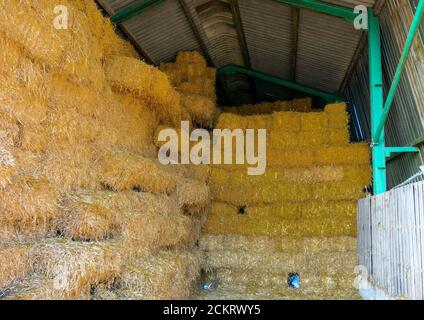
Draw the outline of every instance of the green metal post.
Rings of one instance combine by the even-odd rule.
[[[381,51],[380,28],[379,18],[374,15],[374,11],[370,8],[369,13],[369,31],[368,35],[369,47],[369,67],[370,89],[371,121],[371,137],[375,135],[378,125],[378,124],[383,112],[383,83],[382,72]],[[383,133],[378,140],[372,142],[372,156],[373,182],[374,194],[380,194],[386,192],[387,188],[386,175],[385,139],[385,138]]]
[[[397,69],[385,103],[384,108],[383,114],[379,122],[375,135],[372,137],[377,141],[382,132],[394,99],[397,88],[401,79],[402,74],[411,48],[416,34],[419,29],[420,23],[423,16],[424,10],[424,0],[420,0],[412,23],[400,61],[397,67]]]
[[[333,94],[325,92],[303,85],[282,79],[257,71],[246,68],[241,66],[233,65],[228,65],[223,67],[218,70],[218,76],[228,75],[243,74],[255,78],[274,83],[275,84],[315,96],[322,98],[328,102],[332,103],[335,102],[339,102],[343,100],[340,96]]]

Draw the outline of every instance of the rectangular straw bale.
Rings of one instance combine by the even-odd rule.
[[[89,189],[97,189],[101,187],[100,180],[100,167],[98,163],[96,150],[93,145],[85,144],[80,145],[69,145],[62,148],[62,150],[51,152],[47,152],[43,158],[40,167],[42,174],[46,176],[53,184],[61,190],[73,190],[82,188]]]
[[[200,269],[202,262],[202,255],[200,251],[189,252],[189,251],[162,251],[144,259],[140,259],[125,267],[120,280],[120,288],[117,293],[121,299],[164,300],[189,299],[195,284],[196,280],[200,274]]]
[[[185,94],[194,94],[204,96],[210,99],[215,102],[216,100],[215,84],[215,80],[199,78],[195,78],[197,79],[192,79],[189,81],[184,82],[180,83],[177,87],[178,90]]]
[[[22,279],[27,273],[31,271],[32,265],[30,255],[31,249],[31,245],[21,243],[17,242],[10,243],[0,244],[0,290],[6,287],[11,281]]]
[[[24,225],[40,223],[47,226],[50,220],[57,216],[58,208],[57,204],[58,196],[58,191],[50,182],[45,179],[36,179],[32,177],[16,177],[8,187],[0,190],[1,197],[0,210],[0,221],[3,223],[8,222],[18,222]]]
[[[261,185],[254,187],[240,183],[228,184],[224,185],[216,184],[212,182],[210,186],[211,190],[211,196],[214,201],[221,201],[230,203],[236,205],[249,205],[261,203],[268,203],[281,202],[282,200],[293,201],[302,201],[311,198],[312,194],[311,186],[304,184],[286,184],[278,182]]]
[[[301,116],[301,129],[304,131],[320,131],[325,130],[328,126],[328,119],[326,118],[326,114],[322,112],[311,112],[307,113],[302,113]]]
[[[19,122],[23,124],[37,124],[45,119],[47,111],[47,103],[44,98],[33,93],[9,75],[0,74],[0,82],[3,84],[0,87],[0,111],[11,114]]]
[[[284,222],[282,222],[281,218],[267,217],[269,218],[250,217],[242,215],[235,215],[231,216],[209,215],[208,219],[203,228],[203,232],[207,234],[234,234],[250,236],[264,236],[279,237],[285,235],[283,228]]]
[[[15,172],[16,161],[10,149],[10,148],[5,149],[7,148],[0,147],[0,190],[10,184],[13,176]]]
[[[324,183],[316,184],[312,186],[312,198],[318,200],[322,200],[326,201],[333,200],[358,200],[365,195],[363,191],[364,185],[356,184],[358,185],[353,185],[349,182],[341,181],[342,182],[330,183]]]
[[[356,237],[357,231],[356,218],[348,217],[340,217],[336,218],[332,217],[330,218],[312,219],[304,220],[297,226],[297,230],[293,229],[293,234],[290,229],[288,234],[292,236],[305,237],[338,237],[343,236]]]
[[[131,190],[135,188],[139,188],[143,191],[157,193],[170,193],[174,191],[176,187],[176,176],[169,172],[166,167],[150,159],[145,158],[140,155],[117,150],[115,151],[109,151],[105,152],[101,159],[102,172],[103,172],[101,179],[104,185],[108,186],[114,190],[120,191],[125,190]]]
[[[312,98],[308,97],[306,98],[301,98],[295,99],[291,101],[291,110],[293,110],[299,112],[310,112],[312,108]]]
[[[347,109],[346,103],[342,102],[340,103],[329,104],[325,106],[324,111],[325,112],[328,114],[332,113],[333,114],[342,114],[346,113],[346,109]]]
[[[332,145],[345,145],[349,144],[350,140],[350,137],[349,132],[347,128],[342,128],[344,129],[331,129],[327,130],[324,134],[326,135],[326,140],[327,144]]]
[[[42,5],[39,1],[30,1],[8,0],[2,3],[0,13],[0,29],[11,39],[23,47],[29,56],[37,60],[48,64],[57,66],[62,58],[65,50],[69,42],[70,34],[69,30],[57,30],[54,26],[52,22],[55,18],[54,7],[58,4],[54,1],[43,1]]]
[[[299,148],[290,148],[278,150],[279,149],[268,148],[267,153],[267,167],[274,167],[289,168],[298,167],[303,168],[312,166],[314,163],[316,153],[314,148],[307,148],[303,149]]]
[[[216,128],[219,129],[231,129],[229,130],[240,129],[245,130],[247,127],[247,120],[245,117],[228,113],[224,113],[220,115]]]
[[[224,250],[235,251],[241,250],[245,250],[251,252],[274,252],[278,251],[278,247],[279,242],[278,238],[276,238],[265,236],[258,237],[254,236],[230,235],[212,235],[204,234],[199,240],[199,247],[204,251],[212,251],[214,252]]]
[[[78,297],[90,290],[91,286],[101,282],[111,281],[121,273],[124,261],[120,253],[120,247],[117,241],[93,242],[78,242],[62,239],[48,239],[36,245],[33,252],[35,273],[44,276],[53,281],[54,287],[63,298],[74,297]]]
[[[178,206],[186,212],[191,214],[195,214],[199,213],[204,210],[207,206],[209,202],[209,187],[204,183],[200,181],[193,179],[188,178],[178,179],[177,183],[176,190],[174,195]]]
[[[218,111],[215,102],[210,99],[210,98],[199,95],[189,94],[183,94],[181,97],[183,106],[188,112],[193,122],[202,127],[212,127],[216,119],[215,119]]]
[[[302,119],[301,113],[293,112],[276,112],[272,114],[272,130],[279,131],[296,131],[296,132],[301,130],[301,117]]]
[[[341,217],[352,218],[354,219],[356,216],[356,201],[325,201],[327,202],[319,201],[312,201],[310,202],[305,202],[302,206],[302,219],[311,219],[332,218],[337,218]]]
[[[287,183],[302,183],[313,184],[322,182],[341,181],[344,177],[344,168],[340,166],[339,167],[325,166],[320,167],[304,168],[293,168],[285,169],[283,175],[283,181]]]
[[[196,64],[200,66],[201,67],[206,68],[207,64],[205,59],[199,52],[195,51],[182,51],[177,54],[176,63],[182,65],[192,64]]]
[[[325,111],[327,119],[328,119],[328,127],[334,129],[344,129],[348,128],[349,120],[349,119],[348,115],[346,111],[340,112]]]
[[[326,143],[326,137],[323,131],[308,131],[292,132],[272,131],[270,134],[270,140],[268,146],[272,149],[278,149],[297,148],[301,147],[306,148],[321,145]]]
[[[22,280],[14,282],[8,289],[8,293],[5,298],[5,300],[78,300],[91,300],[90,289],[92,289],[88,286],[69,291],[65,290],[56,284],[58,282],[53,279],[49,279],[48,277],[40,275],[32,274]]]
[[[362,143],[358,143],[345,146],[329,146],[321,148],[316,154],[316,158],[315,161],[317,165],[364,165],[370,163],[370,148],[368,144]]]
[[[372,177],[372,173],[371,166],[369,165],[361,165],[359,166],[346,166],[343,168],[344,172],[344,181],[353,185],[363,186],[368,185],[371,183]]]
[[[259,115],[255,116],[247,116],[245,117],[247,124],[246,128],[249,129],[259,130],[260,129],[265,129],[267,130],[271,128],[272,124],[272,117],[269,115]]]
[[[121,56],[133,58],[139,58],[139,55],[133,45],[128,41],[126,41],[119,36],[118,35],[115,30],[115,27],[109,19],[102,17],[102,23],[100,26],[103,28],[101,29],[102,35],[98,38],[100,38],[100,44],[103,54],[106,59],[115,56]],[[88,13],[89,21],[93,21],[90,17]],[[95,22],[90,23],[95,25]],[[99,11],[96,9],[97,13]]]
[[[61,200],[61,208],[57,219],[52,223],[55,231],[68,238],[80,241],[97,241],[105,239],[119,233],[118,218],[122,213],[118,211],[123,209],[117,205],[118,198],[124,201],[125,197],[120,194],[107,191],[91,191],[87,190],[67,195]]]
[[[145,256],[162,248],[169,247],[187,247],[191,246],[193,228],[194,220],[187,216],[183,215],[172,198],[162,195],[157,195],[146,193],[128,193],[129,201],[125,202],[131,207],[124,209],[120,223],[122,230],[122,244],[125,249],[124,253],[131,259]]]
[[[0,32],[0,46],[2,49],[0,53],[0,71],[4,73],[10,73],[17,69],[23,54],[22,50],[15,42],[11,40],[2,32]]]
[[[106,66],[106,73],[107,79],[114,89],[123,92],[128,92],[142,99],[152,107],[158,113],[165,119],[176,125],[180,125],[181,113],[181,109],[180,96],[171,85],[166,75],[154,67],[148,65],[140,60],[126,57],[116,57],[108,60]]]
[[[14,145],[18,144],[20,127],[17,121],[10,113],[2,112],[0,110],[0,145],[2,145],[2,147],[14,146]]]

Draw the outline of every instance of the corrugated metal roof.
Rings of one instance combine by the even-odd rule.
[[[301,10],[300,17],[298,53],[296,82],[328,92],[336,92],[339,90],[357,47],[362,33],[354,29],[353,25],[341,19],[327,15],[314,12],[307,10]]]
[[[125,23],[124,26],[133,38],[154,63],[172,60],[178,51],[187,50],[201,50],[201,44],[193,31],[193,27],[197,29],[201,41],[214,65],[219,68],[229,64],[246,65],[243,57],[244,51],[237,28],[233,3],[237,3],[242,32],[246,41],[247,56],[253,69],[291,80],[293,69],[293,24],[292,7],[271,0],[166,0],[163,5],[151,9]],[[342,83],[360,38],[360,33],[355,31],[350,24],[340,19],[307,10],[300,10],[300,16],[297,70],[296,78],[298,82],[327,91],[337,91]],[[245,76],[227,77],[227,88],[230,96],[233,92],[238,96],[252,96],[253,88]],[[113,8],[116,12],[135,2],[128,0],[100,0]],[[343,0],[332,0],[327,2],[348,6],[359,4],[373,5],[374,0],[353,1]],[[277,99],[287,97],[287,91],[268,89],[266,95]],[[179,2],[184,1],[193,22],[192,26]],[[265,95],[258,89],[258,96],[262,99]],[[241,95],[243,89],[248,91]]]

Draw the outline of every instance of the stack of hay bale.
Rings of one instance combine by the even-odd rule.
[[[207,268],[220,284],[219,295],[238,297],[275,298],[350,298],[355,296],[356,291],[353,285],[356,262],[355,242],[356,230],[356,201],[363,196],[363,188],[370,183],[369,147],[365,144],[349,144],[348,119],[345,103],[326,105],[324,112],[297,113],[293,112],[276,112],[271,115],[239,116],[232,114],[222,114],[217,127],[243,128],[267,128],[267,166],[264,176],[247,176],[247,165],[221,165],[212,167],[210,184],[212,201],[210,214],[204,228],[205,235],[201,240],[201,246],[207,253]],[[289,289],[287,282],[289,273],[298,273],[302,279],[300,290]]]
[[[183,106],[191,117],[194,126],[201,128],[212,128],[218,114],[216,103],[215,83],[216,75],[216,69],[207,67],[206,60],[197,52],[179,52],[175,63],[161,63],[160,70],[167,74],[171,82],[181,94],[181,101]]]
[[[66,0],[59,2],[69,13],[67,28],[55,28],[57,0],[7,0],[0,3],[0,82],[0,228],[0,297],[11,299],[60,299],[125,298],[130,299],[187,298],[199,273],[202,255],[195,245],[200,233],[210,192],[206,184],[207,175],[200,175],[190,168],[177,166],[167,167],[156,161],[155,130],[161,124],[175,125],[187,115],[178,92],[174,89],[165,74],[141,61],[131,45],[117,36],[112,25],[100,12],[93,0]]]
[[[310,112],[312,107],[312,102],[311,98],[302,98],[298,99],[295,99],[291,101],[287,101],[265,102],[252,105],[245,105],[229,107],[221,107],[222,111],[226,113],[231,113],[248,116],[248,115],[265,114],[271,114],[274,112],[292,111],[301,112]]]

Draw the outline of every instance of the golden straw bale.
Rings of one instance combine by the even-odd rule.
[[[299,219],[301,216],[301,205],[295,202],[289,203],[291,202],[278,203],[267,205],[238,206],[236,206],[227,203],[219,202],[212,202],[210,215],[229,216],[246,215],[246,216],[260,219],[262,218],[266,219],[267,218],[278,217],[282,219]]]
[[[116,150],[107,150],[101,157],[102,176],[101,179],[103,184],[117,191],[127,190],[131,190],[135,188],[139,188],[143,191],[157,193],[172,193],[176,187],[176,176],[169,172],[166,166],[162,166],[157,162],[137,154]]]
[[[291,109],[298,112],[310,112],[312,108],[312,99],[309,97],[305,98],[303,98],[295,99],[291,101]]]
[[[180,52],[177,54],[176,63],[179,64],[183,65],[192,64],[197,64],[206,69],[207,65],[205,58],[198,52],[196,51],[186,51],[184,52]]]
[[[360,166],[346,166],[343,168],[344,172],[344,181],[345,181],[352,184],[353,185],[363,186],[368,185],[371,183],[372,177],[372,173],[371,166],[369,165],[362,165]]]
[[[115,30],[114,26],[109,19],[103,17],[102,30],[103,33],[100,39],[101,45],[102,50],[105,58],[109,58],[113,56],[122,56],[132,58],[139,59],[139,54],[131,43],[119,37]]]
[[[206,97],[198,95],[186,94],[182,94],[182,103],[184,107],[188,112],[193,122],[195,122],[198,126],[205,127],[212,127],[214,123],[217,112],[216,104],[210,99]]]
[[[345,145],[349,144],[350,140],[349,130],[345,127],[344,129],[330,129],[325,132],[326,140],[327,144],[332,145]]]
[[[315,219],[317,220],[323,218],[336,218],[340,217],[353,218],[353,220],[356,216],[356,202],[352,201],[329,201],[325,202],[321,201],[313,201],[309,202],[305,202],[302,206],[302,219]]]
[[[58,192],[50,182],[44,179],[35,179],[31,177],[16,177],[8,187],[0,190],[2,200],[0,204],[0,221],[4,222],[8,221],[13,222],[18,222],[23,225],[41,223],[47,227],[50,220],[57,216],[58,208],[57,204]]]
[[[0,32],[0,46],[2,49],[0,53],[0,71],[4,73],[11,73],[15,71],[19,66],[20,60],[23,54],[21,49],[2,32]]]
[[[0,190],[8,185],[11,181],[12,176],[15,172],[16,161],[13,155],[10,150],[11,149],[6,149],[2,147],[0,147]]]
[[[275,131],[271,131],[270,135],[269,148],[282,149],[304,147],[311,147],[326,144],[326,136],[324,131],[305,131],[295,132]]]
[[[241,269],[248,271],[253,269],[264,272],[274,272],[278,270],[287,274],[295,270],[301,274],[304,272],[315,272],[318,276],[322,273],[337,269],[338,270],[353,270],[357,263],[356,253],[352,252],[333,252],[325,254],[321,253],[313,254],[307,256],[302,253],[297,254],[276,252],[277,253],[263,252],[257,252],[246,250],[221,250],[217,251],[210,251],[206,252],[206,269],[222,268]]]
[[[59,231],[64,236],[76,240],[84,240],[99,241],[118,233],[117,211],[122,209],[115,205],[117,194],[106,191],[88,191],[88,190],[65,196],[61,203],[61,209],[57,219],[53,222],[54,229]]]
[[[74,190],[82,188],[89,189],[97,189],[101,187],[100,182],[100,178],[101,167],[97,160],[97,151],[93,145],[83,144],[79,145],[72,145],[64,146],[60,151],[54,152],[48,152],[42,160],[41,165],[42,174],[46,176],[56,187],[63,191],[70,190]]]
[[[90,287],[79,288],[76,290],[67,291],[60,287],[55,280],[47,278],[48,277],[33,274],[28,276],[22,280],[14,282],[8,289],[8,295],[3,299],[8,300],[91,300]]]
[[[180,245],[188,245],[185,241],[189,239],[192,228],[192,220],[187,216],[183,215],[173,200],[165,195],[157,195],[146,193],[133,193],[128,195],[131,201],[126,202],[130,207],[125,208],[122,216],[119,222],[122,229],[122,244],[129,259],[134,259],[140,257],[144,257],[162,248]]]
[[[338,237],[343,236],[356,237],[357,233],[356,217],[339,217],[335,218],[331,217],[329,218],[313,219],[303,220],[302,223],[297,225],[297,231],[294,226],[292,230],[288,230],[288,235],[300,237]]]
[[[344,146],[330,146],[321,148],[316,154],[315,163],[318,165],[364,165],[370,163],[370,148],[368,144],[362,143],[357,143]]]
[[[301,129],[304,131],[318,131],[325,130],[328,126],[328,119],[326,118],[326,114],[322,112],[311,112],[307,113],[302,113],[301,116]]]
[[[300,131],[301,129],[301,117],[302,119],[301,113],[293,112],[277,112],[272,114],[272,129],[278,131]]]
[[[19,135],[19,126],[16,120],[8,113],[2,112],[0,110],[0,144],[3,146],[12,146],[17,144],[18,143]]]
[[[332,113],[333,114],[345,114],[346,112],[346,107],[347,109],[346,103],[342,102],[343,103],[339,103],[329,104],[325,106],[324,111],[328,114]]]
[[[191,214],[195,214],[200,212],[208,205],[209,199],[209,190],[208,186],[204,183],[200,181],[193,179],[188,178],[178,179],[175,194],[175,198],[180,208],[187,212]]]
[[[302,238],[288,237],[251,236],[233,235],[203,235],[199,240],[199,245],[202,250],[215,252],[221,250],[228,250],[233,251],[237,250],[255,253],[275,253],[279,252],[290,253],[302,253],[313,254],[337,252],[356,252],[356,239],[352,237],[306,237]]]
[[[247,121],[245,117],[228,113],[224,113],[220,115],[216,128],[219,129],[231,129],[229,130],[240,129],[245,130],[247,127]]]
[[[216,101],[215,83],[216,82],[210,79],[196,78],[198,79],[192,79],[189,81],[184,82],[180,83],[177,87],[177,89],[183,93],[188,94],[192,94],[204,96],[210,99],[214,102]]]
[[[200,251],[189,252],[173,251],[162,251],[144,259],[140,259],[129,265],[124,270],[120,279],[121,287],[118,294],[121,299],[132,299],[165,300],[186,299],[190,298],[193,289],[196,281],[200,273],[200,269],[202,262],[202,255]]]
[[[69,30],[60,30],[56,29],[53,23],[55,16],[54,9],[57,5],[57,1],[36,1],[28,0],[24,1],[18,0],[8,0],[2,2],[0,13],[0,28],[9,38],[17,43],[24,48],[30,57],[51,65],[57,66],[62,58],[65,50],[68,48],[70,34]]]
[[[154,108],[156,112],[160,113],[164,119],[166,119],[179,126],[181,115],[181,109],[180,96],[171,85],[166,75],[154,67],[136,59],[125,57],[114,57],[113,59],[109,59],[106,66],[106,73],[108,81],[116,90],[124,92],[129,92],[142,99]]]
[[[344,171],[343,167],[322,166],[324,167],[300,168],[292,168],[284,170],[283,176],[283,180],[288,183],[304,183],[313,184],[323,182],[337,181],[341,181],[344,177]]]
[[[120,253],[121,248],[117,241],[93,242],[76,242],[59,238],[57,239],[48,239],[37,244],[34,249],[33,255],[35,272],[53,281],[53,285],[55,290],[62,295],[62,298],[79,297],[88,290],[95,284],[113,279],[118,276],[121,272],[124,261]]]
[[[11,114],[19,122],[25,124],[37,124],[45,119],[47,110],[47,103],[43,98],[36,95],[26,88],[15,79],[11,78],[11,76],[2,74],[0,72],[0,82],[3,84],[0,87],[0,111]]]
[[[339,110],[334,108],[330,105],[330,109],[328,105],[325,109],[325,113],[328,120],[328,124],[329,128],[333,128],[344,129],[348,128],[349,119],[348,114],[346,111],[346,106],[345,104],[341,104],[340,106],[343,107]],[[335,106],[339,106],[339,105],[335,105]]]
[[[59,110],[72,109],[85,116],[99,116],[100,112],[105,112],[106,108],[104,107],[105,102],[102,98],[101,94],[86,86],[72,83],[60,74],[54,74],[48,84],[48,90],[49,94],[48,101],[49,105]]]
[[[32,266],[30,256],[31,249],[31,245],[12,242],[10,243],[0,244],[0,289],[6,287],[11,281],[23,278],[27,273],[31,271]]]
[[[211,166],[206,164],[197,165],[192,164],[188,165],[188,172],[186,173],[186,177],[198,180],[205,183],[208,183],[211,175]]]
[[[268,148],[267,153],[267,167],[281,167],[286,168],[299,167],[303,168],[312,166],[314,163],[316,153],[314,149],[308,148],[305,149],[297,148],[279,150],[270,148]]]
[[[341,181],[342,182],[322,183],[316,184],[312,186],[312,195],[313,199],[320,200],[358,200],[364,196],[363,187],[364,189],[365,185],[353,185],[349,182]]]
[[[261,129],[267,129],[271,127],[272,119],[273,118],[269,115],[263,115],[259,116],[246,116],[245,119],[247,123],[246,128],[248,129],[252,129],[256,130]]]

